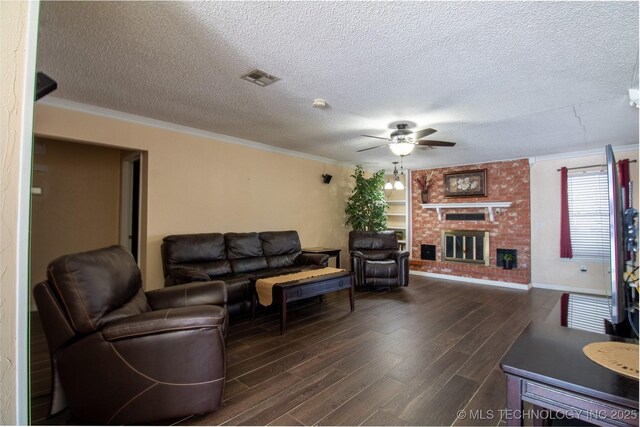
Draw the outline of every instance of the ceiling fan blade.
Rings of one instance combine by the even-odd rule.
[[[426,129],[420,130],[415,132],[415,140],[419,140],[423,138],[436,132],[438,131],[432,128],[428,128]]]
[[[355,151],[357,152],[361,152],[366,151],[377,148],[385,146],[388,146],[388,144],[383,144],[381,145],[375,146],[359,150]]]
[[[368,135],[361,135],[361,136],[373,138],[385,140],[389,141],[389,138],[380,137],[376,136]]]
[[[441,147],[452,147],[456,145],[456,143],[454,142],[441,141],[429,140],[422,140],[417,142],[420,146]]]

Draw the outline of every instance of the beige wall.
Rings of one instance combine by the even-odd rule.
[[[27,265],[29,168],[34,78],[35,72],[35,38],[37,31],[37,16],[38,6],[37,2],[3,1],[0,5],[0,86],[1,90],[0,137],[0,302],[0,425],[27,424],[27,359],[28,270]]]
[[[160,253],[161,240],[166,235],[180,233],[282,230],[291,229],[298,230],[303,246],[325,246],[342,248],[342,263],[347,266],[347,230],[344,224],[344,205],[350,191],[352,168],[216,140],[202,135],[146,125],[77,111],[56,106],[38,104],[36,109],[35,132],[40,136],[90,142],[123,148],[147,151],[148,180],[147,184],[146,255],[142,261],[147,290],[163,287],[163,280]],[[334,176],[329,185],[322,184],[321,176],[324,172]]]
[[[560,213],[560,173],[556,170],[564,166],[569,168],[605,163],[604,148],[601,155],[578,156],[574,157],[549,160],[538,160],[531,167],[532,268],[532,282],[533,286],[559,287],[587,293],[603,294],[607,292],[609,280],[608,262],[587,262],[583,260],[573,260],[561,259],[559,255]],[[638,163],[630,163],[630,174],[635,184],[634,207],[638,207]],[[615,151],[617,161],[626,158],[638,160],[638,152],[637,148],[631,151]],[[580,271],[581,266],[586,266],[587,272]]]
[[[65,141],[36,138],[34,147],[32,185],[42,190],[42,194],[32,196],[31,227],[31,254],[30,265],[32,286],[46,278],[46,268],[49,262],[60,255],[103,247],[119,243],[120,189],[120,178],[122,150],[87,144],[81,144]]]

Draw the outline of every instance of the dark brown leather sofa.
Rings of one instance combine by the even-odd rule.
[[[329,257],[322,254],[302,254],[298,231],[278,231],[238,233],[211,233],[172,235],[164,238],[161,249],[166,286],[199,281],[220,280],[226,282],[228,295],[227,308],[232,315],[248,311],[250,306],[250,279],[254,277],[269,276],[327,266]]]
[[[50,263],[47,274],[48,280],[35,286],[34,295],[52,358],[53,398],[51,413],[56,413],[68,405],[73,422],[84,424],[123,424],[144,423],[211,411],[219,408],[223,395],[226,361],[224,335],[226,320],[226,288],[223,282],[197,283],[145,292],[141,289],[141,274],[133,258],[123,247],[114,246],[87,252],[63,256]]]
[[[398,251],[398,243],[396,234],[392,231],[371,232],[367,231],[351,231],[349,235],[349,247],[351,259],[351,267],[355,277],[355,288],[388,288],[402,286],[408,286],[409,278],[409,251]]]

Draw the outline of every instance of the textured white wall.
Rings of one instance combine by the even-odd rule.
[[[0,425],[27,424],[27,336],[28,248],[29,190],[34,77],[35,73],[35,40],[37,32],[38,2],[4,1],[0,3],[0,63],[2,67],[1,79],[0,148],[1,169],[0,182]]]
[[[385,148],[359,153],[355,151],[381,143],[358,135],[389,135],[388,124],[400,120],[416,122],[417,128],[432,127],[439,130],[431,139],[459,142],[457,147],[413,154],[404,159],[404,169],[427,169],[597,148],[603,139],[629,145],[638,139],[638,113],[629,108],[626,94],[638,51],[638,2],[455,2],[451,1],[371,2],[326,1],[296,2],[43,2],[38,56],[39,64],[61,79],[57,97],[118,110],[345,161],[389,166],[393,158]],[[264,90],[238,78],[256,66],[283,79]],[[324,97],[332,108],[322,111],[311,108],[311,98]],[[407,25],[407,17],[428,17],[429,25]],[[395,67],[403,51],[411,58]]]

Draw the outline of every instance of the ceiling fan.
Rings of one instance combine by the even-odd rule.
[[[416,146],[423,148],[442,147],[449,147],[456,146],[454,142],[427,140],[422,139],[436,132],[434,128],[428,128],[414,132],[408,129],[407,123],[401,123],[396,125],[398,129],[391,132],[390,137],[386,138],[369,135],[361,135],[361,136],[385,140],[387,139],[388,143],[359,150],[356,152],[361,152],[381,147],[387,145],[395,155],[405,156],[411,153]]]

